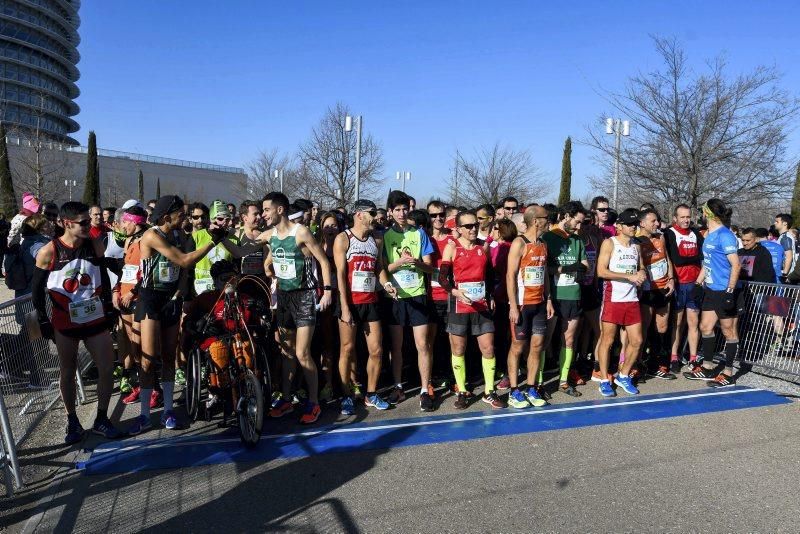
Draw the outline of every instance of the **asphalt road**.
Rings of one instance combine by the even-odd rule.
[[[397,448],[342,452],[265,462],[230,463],[124,474],[88,475],[73,469],[75,461],[88,457],[77,448],[67,449],[51,444],[61,438],[60,414],[53,413],[51,442],[26,455],[26,462],[36,463],[37,456],[45,457],[56,477],[45,476],[0,513],[0,524],[12,532],[123,532],[146,531],[172,532],[243,531],[298,532],[368,532],[693,531],[724,532],[735,531],[796,532],[800,429],[800,403],[602,426]],[[643,386],[643,394],[705,388],[695,382],[680,380],[672,383],[651,381]],[[360,414],[369,421],[421,416],[413,399],[386,414]],[[220,432],[214,424],[194,424],[180,434],[214,435]],[[288,419],[270,425],[271,432],[300,430]],[[135,413],[118,406],[115,414],[125,422]],[[597,399],[596,388],[586,386],[582,400]],[[157,429],[137,439],[149,439],[169,434]],[[82,446],[91,449],[103,442],[90,436]],[[556,396],[553,403],[568,406],[572,399]],[[327,422],[341,419],[332,408],[327,411]],[[91,418],[91,406],[81,409],[86,425]],[[447,398],[438,413],[453,413]],[[483,407],[479,404],[469,410],[478,413]]]

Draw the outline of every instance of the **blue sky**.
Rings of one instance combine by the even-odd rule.
[[[328,107],[341,100],[364,117],[364,126],[383,144],[387,187],[398,169],[414,173],[407,190],[421,198],[437,194],[449,173],[456,148],[469,155],[477,148],[498,142],[530,151],[537,166],[557,186],[565,137],[584,138],[586,126],[610,109],[599,93],[621,89],[629,75],[659,66],[649,35],[677,36],[695,65],[722,52],[727,55],[731,73],[744,72],[759,64],[776,64],[784,74],[784,87],[800,89],[800,41],[797,30],[799,2],[573,2],[378,2],[161,1],[89,0],[82,3],[79,116],[81,131],[74,135],[84,144],[89,130],[96,130],[100,147],[242,167],[262,149],[276,148],[293,153]],[[582,197],[590,190],[585,177],[602,174],[588,146],[573,147],[573,196]]]

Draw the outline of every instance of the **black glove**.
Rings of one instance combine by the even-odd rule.
[[[725,291],[723,299],[724,310],[732,310],[735,306],[735,297],[734,292]]]
[[[208,230],[208,231],[212,238],[212,241],[215,245],[218,244],[227,237],[227,231],[223,228],[214,228]]]
[[[43,338],[48,339],[53,341],[55,340],[54,331],[52,324],[47,318],[39,320],[39,327]]]
[[[699,284],[695,284],[691,291],[690,295],[692,300],[698,302],[702,301],[704,294],[703,287]]]
[[[572,264],[566,265],[561,266],[560,270],[562,275],[563,274],[577,273],[579,268],[578,266],[582,265],[580,262]]]

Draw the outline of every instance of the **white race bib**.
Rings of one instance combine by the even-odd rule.
[[[433,271],[431,278],[431,286],[434,287],[441,287],[440,283],[438,281],[440,270],[439,268],[435,268]]]
[[[180,267],[167,260],[163,260],[158,262],[159,281],[164,283],[168,283],[177,281],[179,277],[180,273]]]
[[[209,278],[196,278],[194,282],[194,287],[196,295],[200,295],[206,292],[213,290],[214,286],[213,279]]]
[[[528,266],[524,268],[523,275],[523,285],[526,287],[533,287],[542,286],[544,283],[544,278],[545,266]]]
[[[668,272],[668,264],[666,259],[662,259],[648,266],[647,267],[652,281],[660,280],[666,276]]]
[[[352,278],[351,291],[361,293],[375,293],[376,281],[375,273],[370,271],[352,271]]]
[[[121,276],[120,282],[126,284],[135,284],[138,282],[138,278],[139,266],[127,264],[123,266]]]
[[[483,301],[485,298],[485,282],[481,281],[482,282],[464,282],[458,284],[458,289],[463,291],[466,297],[474,302],[479,301]]]
[[[84,324],[94,321],[103,317],[104,313],[103,307],[99,297],[96,296],[89,299],[77,302],[70,303],[69,307],[70,319],[73,323]]]
[[[404,289],[411,289],[419,287],[419,274],[413,270],[401,270],[396,272],[392,275],[395,282],[398,287]]]
[[[277,258],[273,257],[273,262],[276,276],[281,279],[288,280],[292,280],[296,278],[296,271],[294,259],[282,258]]]
[[[557,281],[556,285],[560,287],[567,286],[571,286],[576,285],[576,281],[574,273],[564,273],[556,276]]]

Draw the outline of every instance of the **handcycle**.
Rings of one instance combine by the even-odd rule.
[[[221,411],[223,416],[221,426],[227,426],[229,415],[235,415],[242,443],[248,447],[254,447],[260,439],[264,416],[264,398],[271,399],[271,380],[268,357],[268,337],[271,322],[270,293],[265,281],[254,276],[229,274],[226,281],[220,281],[222,291],[206,293],[198,297],[201,312],[207,308],[207,312],[198,319],[198,309],[187,317],[188,332],[191,337],[191,348],[188,353],[186,379],[186,408],[190,419],[195,422],[201,415],[209,422],[215,413]]]

